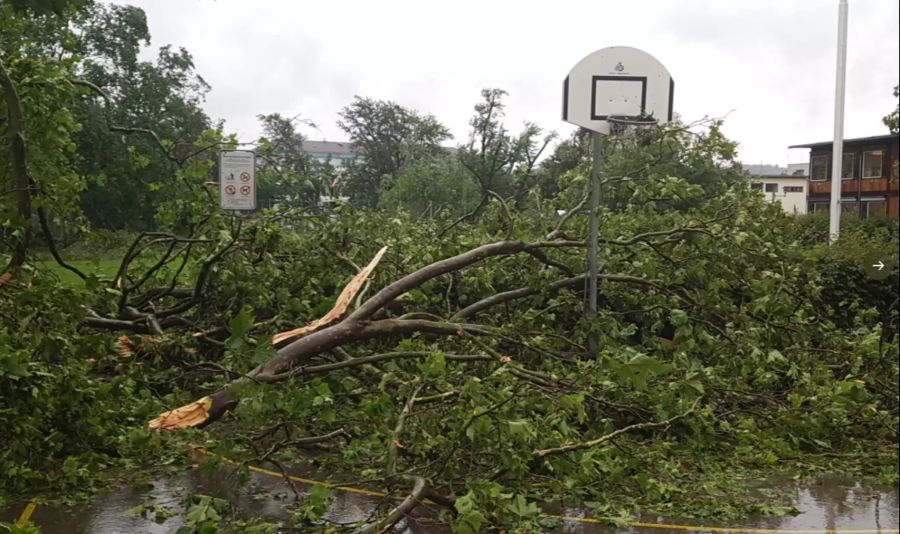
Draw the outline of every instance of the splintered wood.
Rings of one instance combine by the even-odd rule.
[[[289,331],[276,334],[272,339],[272,343],[276,348],[280,348],[303,336],[335,322],[345,314],[351,303],[365,282],[374,270],[388,247],[382,247],[367,266],[361,269],[345,287],[338,297],[334,307],[324,316],[302,327]]]
[[[272,343],[277,348],[283,347],[298,338],[327,326],[337,321],[345,314],[351,303],[375,268],[388,248],[383,246],[366,267],[360,270],[340,293],[333,309],[324,316],[303,327],[273,336]],[[207,396],[189,404],[162,414],[149,422],[149,428],[170,431],[197,426],[202,424],[209,419],[213,401],[211,397]]]
[[[212,400],[208,395],[182,407],[166,412],[149,422],[149,428],[167,431],[175,431],[180,429],[198,426],[209,418],[209,411],[212,405]]]

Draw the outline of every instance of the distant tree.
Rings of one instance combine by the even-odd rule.
[[[275,200],[309,206],[315,205],[323,191],[322,181],[312,178],[315,165],[303,148],[304,137],[297,129],[298,124],[313,124],[298,117],[289,118],[277,113],[258,116],[263,130],[263,135],[256,148],[257,160],[258,200],[263,207]]]
[[[396,103],[355,96],[353,102],[339,112],[338,126],[344,130],[362,158],[351,170],[348,178],[347,191],[356,204],[373,207],[377,204],[377,195],[383,178],[389,181],[407,162],[434,155],[441,151],[441,142],[451,138],[449,130],[434,117],[405,108]]]
[[[161,47],[155,61],[140,61],[140,49],[151,42],[145,13],[138,7],[94,3],[76,27],[76,51],[84,58],[76,67],[76,78],[94,86],[80,85],[78,90],[84,95],[73,102],[72,111],[82,130],[73,137],[78,150],[72,165],[87,179],[87,186],[81,197],[83,212],[93,226],[102,228],[144,230],[155,227],[154,214],[163,197],[161,182],[174,179],[177,166],[174,160],[180,145],[189,145],[212,125],[201,106],[210,86],[195,72],[192,55],[183,48]],[[146,135],[124,135],[110,129],[111,125],[153,129],[160,141]]]
[[[494,88],[481,90],[482,101],[475,105],[475,113],[469,122],[470,130],[468,142],[459,150],[459,160],[482,191],[482,200],[468,217],[477,217],[492,195],[511,198],[520,203],[528,190],[537,183],[537,176],[534,171],[540,156],[555,136],[552,132],[545,135],[542,129],[532,123],[525,122],[522,133],[512,135],[503,124],[506,91]]]
[[[379,207],[389,210],[403,209],[418,217],[458,217],[470,211],[478,204],[480,197],[480,190],[453,154],[443,153],[433,157],[422,159],[408,163],[401,168],[389,188],[380,194]]]
[[[545,173],[545,177],[554,180],[564,173],[573,170],[580,164],[589,160],[590,154],[589,131],[585,129],[578,129],[573,132],[569,138],[562,141],[555,147],[553,153],[540,163],[540,169]]]
[[[900,100],[896,100],[900,97],[900,85],[894,87],[893,93],[897,106],[891,113],[882,118],[883,122],[890,130],[891,134],[896,135],[900,132]]]

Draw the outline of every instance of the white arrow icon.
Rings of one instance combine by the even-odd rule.
[[[880,259],[878,263],[872,265],[872,267],[878,268],[876,269],[879,271],[881,271],[885,266],[885,265]]]

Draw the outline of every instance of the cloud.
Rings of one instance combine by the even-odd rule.
[[[351,101],[354,94],[392,100],[434,115],[451,128],[457,142],[464,142],[475,103],[483,87],[499,87],[508,91],[507,125],[515,132],[526,119],[565,134],[574,130],[560,119],[561,82],[570,68],[584,55],[604,46],[627,45],[641,48],[661,59],[676,81],[675,110],[687,120],[729,113],[724,132],[740,143],[741,158],[749,162],[786,163],[789,144],[830,138],[832,125],[837,1],[828,0],[758,0],[754,3],[701,0],[623,2],[466,0],[445,4],[407,0],[321,2],[257,1],[251,2],[192,0],[173,3],[132,1],[146,10],[155,47],[168,43],[186,47],[194,55],[198,70],[212,86],[206,109],[211,116],[225,118],[227,127],[250,139],[259,133],[255,115],[277,111],[317,121],[322,131],[309,134],[338,140],[344,136],[335,124],[338,110]],[[889,92],[898,80],[898,3],[875,0],[853,0],[850,10],[846,135],[859,136],[883,133],[880,118],[896,105]]]

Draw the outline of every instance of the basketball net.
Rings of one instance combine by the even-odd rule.
[[[610,129],[610,135],[620,139],[629,138],[633,138],[639,130],[658,125],[658,120],[651,117],[631,116],[609,116],[607,119]]]

